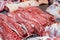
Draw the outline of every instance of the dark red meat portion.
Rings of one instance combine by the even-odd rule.
[[[6,22],[2,21],[1,23],[5,30],[5,32],[4,33],[7,38],[7,40],[21,40],[21,39],[14,31],[10,29],[8,24]]]

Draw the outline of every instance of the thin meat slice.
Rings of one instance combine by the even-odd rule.
[[[2,14],[0,14],[0,24],[2,20],[3,21],[4,21],[8,23],[9,24],[9,28],[13,30],[18,34],[18,33],[16,29],[13,25],[8,22],[7,17],[9,16]]]
[[[36,7],[29,7],[25,9],[32,11],[35,11],[41,14],[42,13],[43,13],[42,9],[41,11],[40,8]]]
[[[3,27],[0,25],[0,40],[7,40],[5,36]]]
[[[44,14],[39,14],[42,16],[49,20],[49,21],[54,22],[55,22],[55,17],[47,13],[42,13]]]
[[[31,33],[33,34],[33,32],[37,32],[36,34],[40,35],[43,30],[44,30],[42,25],[32,20],[23,18],[22,17],[17,15],[16,18],[19,24],[20,23],[22,22],[25,26],[27,29],[28,33]],[[26,20],[26,21],[25,22],[25,20]],[[34,30],[35,30],[36,31],[34,31]],[[30,34],[30,35],[31,35],[32,34]]]
[[[36,30],[34,31],[38,33],[35,34],[39,34],[37,35],[42,36],[42,34],[44,30],[45,27],[37,22],[36,22],[32,20],[28,20],[28,23],[32,24],[30,25]]]
[[[0,40],[3,40],[2,35],[0,32]]]
[[[29,20],[32,20],[32,16],[35,16],[33,15],[31,16],[29,12],[26,11],[19,11],[18,13],[16,13],[17,16],[16,17],[17,19],[17,21],[21,23],[21,22],[24,23],[24,22],[27,22],[28,23]],[[45,21],[43,21],[39,24],[42,25],[41,27],[41,30],[43,25],[41,23],[45,22]],[[44,19],[44,20],[46,20],[46,19],[40,16],[38,17],[43,18],[42,20]],[[39,15],[36,13],[35,14],[37,14],[37,16]],[[29,24],[31,24],[31,22]],[[25,24],[27,25],[26,23]],[[34,20],[36,22],[35,20]],[[46,23],[44,25],[45,25]],[[34,13],[34,12],[33,12]],[[24,14],[25,14],[25,15]],[[27,14],[28,14],[28,15]],[[28,20],[28,21],[27,20]],[[47,21],[46,21],[47,22]],[[38,30],[38,29],[37,30]],[[41,33],[41,32],[40,33]]]
[[[31,10],[34,10],[41,16],[53,22],[55,20],[54,16],[42,11],[43,10],[39,10],[41,9],[36,7],[35,9],[35,7]],[[47,16],[48,16],[48,17],[47,18]]]
[[[27,37],[32,35],[36,33],[33,32],[35,32],[34,28],[30,25],[32,24],[27,23],[23,23],[21,24],[22,26],[26,31],[28,35]],[[24,28],[24,26],[25,26],[25,27]]]
[[[34,30],[34,29],[31,25],[31,24],[27,22],[29,21],[25,19],[20,16],[19,17],[16,13],[16,19],[19,24],[23,23],[21,24],[25,25],[26,30],[28,34],[28,36],[32,34],[33,34]]]
[[[39,15],[37,12],[30,10],[25,11],[27,10],[22,11],[24,12],[20,11],[20,13],[22,17],[30,19],[36,21],[39,19],[41,19],[39,20],[44,19],[45,21],[42,20],[41,22],[42,25],[43,22],[47,23],[45,22],[49,22],[49,20],[47,20]],[[23,15],[24,15],[24,16],[23,17]],[[42,18],[40,18],[40,17],[41,17]],[[43,23],[43,25],[44,25],[44,24]]]
[[[37,34],[42,36],[43,35],[43,31],[44,31],[46,25],[50,25],[50,24],[53,24],[51,22],[55,22],[53,21],[54,20],[53,18],[55,18],[53,16],[49,14],[49,16],[47,17],[48,14],[45,15],[45,13],[41,10],[39,8],[38,9],[36,7],[33,7],[28,9],[28,8],[27,9],[26,8],[21,8],[21,9],[19,9],[17,11],[14,11],[14,12],[10,13],[11,15],[8,16],[12,18],[15,19],[16,22],[21,25],[23,29],[25,29],[26,32],[27,32],[27,35],[28,33],[31,33],[29,34],[30,35],[30,34],[34,34],[33,32],[34,32],[34,29],[37,32]],[[36,11],[37,9],[38,11]],[[53,20],[50,19],[53,19]],[[36,26],[36,25],[38,25]],[[24,27],[24,26],[26,26]],[[29,28],[29,27],[31,27]],[[40,14],[41,14],[41,15]],[[43,15],[44,15],[44,16]],[[23,25],[22,25],[23,24]],[[26,28],[26,29],[25,29]],[[27,31],[26,31],[27,30]]]
[[[32,26],[32,29],[33,27],[35,31],[33,31],[37,34],[41,36],[41,35],[44,30],[44,26],[32,20],[28,20],[27,22]],[[38,33],[36,33],[36,32],[37,32]]]
[[[0,13],[0,17],[2,20],[7,22],[7,18],[6,20],[7,16],[4,14]]]
[[[37,12],[37,14],[38,14],[43,17],[47,19],[48,20],[53,22],[55,20],[54,16],[42,11],[40,8],[36,7],[30,7],[26,9],[28,10],[32,11],[30,10]],[[47,16],[48,16],[48,17],[47,18]]]
[[[0,40],[5,40],[4,37],[3,33],[0,32]]]
[[[44,25],[48,23],[49,21],[42,17],[38,15],[35,11],[31,11],[29,10],[30,13],[29,14],[33,17],[30,19],[34,19],[34,20],[42,25]],[[24,15],[28,14],[29,13],[24,13]],[[42,21],[41,22],[41,20],[42,20]]]
[[[22,12],[20,11],[20,14],[24,18],[33,20],[37,22],[41,21],[40,24],[43,24],[44,25],[43,22],[45,22],[46,23],[46,19],[43,18],[43,17],[40,16],[37,18],[37,15],[33,15],[33,13],[29,13],[29,12],[25,11]],[[36,20],[39,20],[39,21]],[[23,15],[24,15],[24,16]],[[44,19],[44,20],[43,20]],[[42,21],[41,21],[42,20]]]
[[[14,31],[10,29],[8,24],[6,22],[2,21],[1,24],[4,28],[5,30],[5,32],[4,32],[8,40],[21,40],[21,39]]]
[[[26,32],[25,33],[25,29],[24,31],[21,26],[12,19],[8,17],[7,16],[8,21],[14,26],[20,35],[21,37],[22,35],[22,38],[27,36]],[[26,36],[24,36],[25,34]]]

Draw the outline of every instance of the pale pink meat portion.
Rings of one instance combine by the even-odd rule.
[[[5,4],[4,0],[0,0],[0,10],[1,12],[4,8]]]

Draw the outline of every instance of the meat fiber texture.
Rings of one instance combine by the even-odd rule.
[[[37,35],[39,33],[40,35],[41,31],[38,30],[42,30],[43,31],[43,28],[42,27],[46,26],[46,25],[49,25],[52,24],[54,22],[54,17],[52,15],[43,12],[43,11],[36,7],[29,7],[29,8],[20,8],[16,11],[7,14],[10,17],[16,20],[18,23],[22,25],[22,24],[25,25],[30,32],[34,32],[32,31],[35,26],[36,31],[38,31]],[[42,27],[39,26],[42,26]],[[41,20],[43,20],[41,21]],[[49,15],[49,16],[48,15]],[[47,17],[48,16],[48,17]],[[37,21],[38,20],[38,21]],[[29,26],[30,26],[30,27]],[[32,27],[31,27],[32,26]],[[37,27],[36,26],[37,26]],[[24,27],[23,27],[24,28]],[[31,28],[30,27],[31,27]],[[33,27],[33,28],[32,27]],[[39,28],[39,29],[38,29]]]
[[[50,25],[55,22],[55,20],[54,16],[51,15],[44,12],[38,8],[36,7],[29,7],[27,8],[19,8],[18,10],[11,12],[10,12],[6,14],[0,14],[0,31],[1,37],[0,38],[3,40],[21,40],[26,38],[32,35],[37,34],[41,37],[43,36],[45,29],[47,25]],[[47,16],[48,16],[48,17],[47,18]]]
[[[51,24],[53,25],[46,26],[44,33],[45,32],[43,35],[43,37],[38,37],[26,39],[29,40],[60,40],[60,22],[56,23]]]
[[[60,18],[60,3],[57,2],[59,1],[56,1],[46,9],[47,12],[53,15],[57,18]]]

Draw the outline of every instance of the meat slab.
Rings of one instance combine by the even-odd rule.
[[[1,37],[3,40],[5,39],[5,40],[21,40],[35,34],[38,34],[39,36],[42,36],[46,34],[45,30],[46,26],[50,25],[55,22],[55,19],[53,15],[51,15],[42,11],[42,10],[36,7],[21,8],[21,7],[19,9],[12,12],[9,12],[7,14],[0,14],[0,27],[1,27],[1,30],[0,31],[2,33],[1,35]],[[45,14],[47,14],[45,15]],[[2,29],[2,28],[4,28]],[[47,16],[48,16],[48,17]],[[2,31],[1,31],[2,30]],[[3,34],[4,33],[4,34]],[[45,34],[44,34],[45,33]]]

